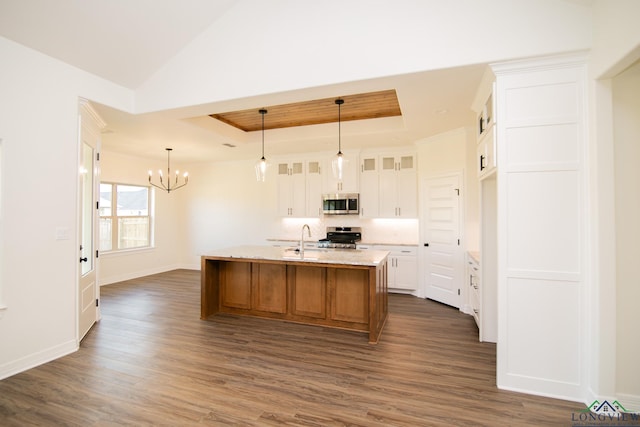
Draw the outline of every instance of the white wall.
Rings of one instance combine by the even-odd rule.
[[[591,41],[591,11],[588,5],[562,0],[460,0],[456,1],[424,0],[372,1],[368,0],[305,2],[290,0],[274,0],[270,1],[242,0],[183,50],[138,89],[136,108],[142,112],[241,98],[378,77],[560,52],[588,49]]]
[[[273,164],[268,171],[268,177],[265,182],[257,183],[253,166],[258,159],[246,161],[205,163],[189,165],[190,177],[189,196],[185,206],[185,218],[187,241],[186,265],[200,268],[200,256],[214,249],[230,246],[249,244],[264,244],[264,240],[274,235],[274,226],[280,222],[276,214],[276,184],[273,173]]]
[[[150,249],[127,251],[101,254],[98,260],[98,282],[102,285],[183,267],[186,224],[181,220],[185,202],[191,189],[190,184],[185,187],[174,192],[168,193],[152,187],[153,213],[154,247]],[[100,164],[101,168],[101,181],[143,186],[148,185],[148,169],[155,171],[159,169],[166,171],[166,162],[153,161],[119,154],[107,151],[102,151]],[[172,170],[185,170],[182,165],[172,163]]]
[[[2,276],[0,280],[0,294],[7,308],[0,319],[0,379],[75,350],[77,346],[76,305],[79,244],[77,211],[78,153],[78,96],[96,99],[128,111],[132,105],[131,92],[0,37],[0,94],[0,136],[3,152],[2,224],[3,234],[1,250]],[[55,240],[58,229],[69,231],[69,239]]]
[[[186,242],[186,252],[183,264],[192,268],[199,268],[200,256],[212,250],[230,246],[252,244],[266,244],[269,239],[300,239],[302,224],[310,225],[312,237],[306,239],[316,241],[326,236],[326,226],[358,226],[363,228],[363,241],[367,243],[390,243],[399,242],[410,244],[418,244],[418,219],[361,219],[357,216],[323,216],[319,218],[283,218],[277,215],[277,189],[275,171],[275,159],[269,159],[273,163],[268,172],[267,181],[258,183],[255,178],[254,160],[230,162],[203,163],[189,165],[191,183],[184,208],[184,218]]]
[[[418,159],[419,183],[426,177],[450,173],[463,172],[463,188],[461,192],[463,207],[462,215],[464,216],[463,229],[463,246],[466,250],[475,251],[479,250],[479,185],[475,163],[476,153],[476,143],[475,130],[471,128],[459,128],[418,142]],[[418,192],[421,196],[421,188]]]
[[[597,78],[604,78],[613,77],[635,62],[635,58],[640,57],[640,29],[637,19],[640,14],[640,3],[636,0],[595,0],[593,6],[593,37],[590,62],[591,74]]]
[[[615,175],[616,279],[616,395],[626,407],[625,402],[633,403],[635,407],[640,406],[640,370],[637,365],[640,360],[640,342],[637,338],[640,325],[638,318],[638,303],[640,299],[640,280],[638,262],[638,244],[640,237],[640,151],[640,62],[636,62],[632,67],[613,79]]]
[[[593,6],[593,39],[589,62],[590,88],[590,126],[589,163],[588,168],[590,191],[589,197],[592,219],[590,234],[590,267],[592,278],[590,293],[589,345],[590,349],[587,368],[590,375],[590,399],[614,398],[616,393],[617,362],[616,325],[616,281],[615,204],[613,118],[611,79],[640,58],[640,28],[635,20],[640,13],[640,2],[633,0],[619,0],[614,3],[607,0],[595,0]],[[636,409],[640,409],[640,399],[636,399]]]

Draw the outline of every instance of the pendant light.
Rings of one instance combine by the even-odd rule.
[[[266,178],[266,172],[268,165],[264,156],[264,117],[267,113],[267,109],[260,109],[259,112],[262,117],[262,156],[258,163],[255,166],[256,178],[258,182],[264,182]]]
[[[159,185],[152,182],[152,177],[153,173],[150,169],[148,172],[148,176],[149,184],[160,189],[164,190],[168,193],[177,189],[185,186],[188,182],[188,172],[186,172],[182,175],[184,180],[182,184],[179,184],[179,172],[177,169],[175,172],[175,180],[172,187],[171,177],[170,160],[170,154],[173,148],[166,148],[167,154],[167,174],[166,185],[163,179],[163,175],[162,170],[158,170],[159,178]]]
[[[332,169],[334,177],[339,180],[342,180],[343,176],[343,172],[345,165],[346,161],[341,150],[341,105],[345,103],[343,99],[336,99],[334,104],[338,105],[338,137],[339,147],[338,152],[336,156],[332,162]]]

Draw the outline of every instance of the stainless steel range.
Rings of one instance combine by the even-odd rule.
[[[318,247],[322,248],[356,249],[357,242],[361,240],[361,227],[327,227],[327,233],[326,238],[318,240]]]

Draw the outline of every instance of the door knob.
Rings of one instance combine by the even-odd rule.
[[[87,262],[88,260],[88,258],[86,257],[82,258],[80,258],[80,262]]]

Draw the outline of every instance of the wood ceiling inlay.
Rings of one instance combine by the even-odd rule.
[[[272,106],[267,106],[246,110],[227,112],[209,115],[212,117],[246,132],[261,130],[262,126],[261,115],[259,111],[262,107],[269,112],[265,115],[265,130],[292,127],[338,122],[338,107],[334,101],[339,98],[345,100],[341,108],[341,121],[348,121],[397,116],[402,115],[397,98],[396,91],[392,89],[383,91],[335,97],[295,103]]]

